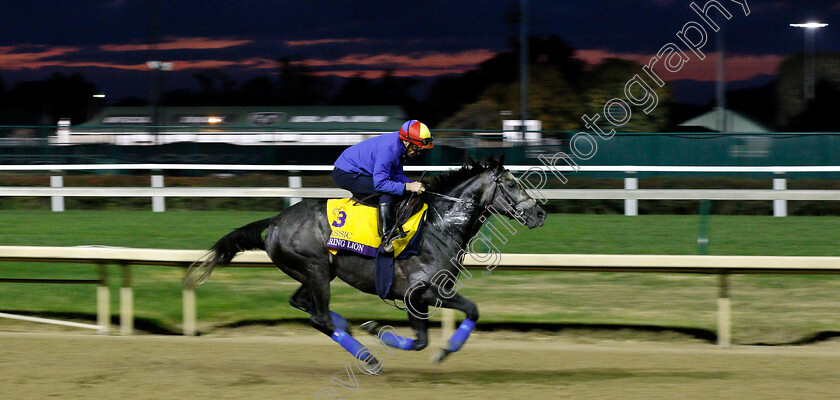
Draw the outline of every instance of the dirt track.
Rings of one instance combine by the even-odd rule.
[[[322,400],[337,392],[335,399],[569,399],[832,399],[840,394],[840,343],[832,342],[800,347],[738,347],[724,350],[711,345],[641,342],[605,342],[593,344],[577,344],[561,338],[523,334],[477,335],[458,353],[438,367],[429,364],[430,350],[380,355],[386,366],[382,376],[369,376],[353,370],[358,386],[356,393],[332,381],[351,382],[344,365],[352,359],[327,338],[303,333],[290,336],[209,336],[193,338],[145,335],[125,337],[75,333],[42,333],[0,331],[0,399],[9,399],[297,399],[315,399],[320,390]],[[361,342],[373,346],[373,341],[364,336]]]

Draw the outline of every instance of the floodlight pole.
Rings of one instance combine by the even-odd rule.
[[[815,95],[815,28],[806,28],[804,37],[805,43],[804,42],[805,52],[805,64],[804,77],[805,81],[804,94],[805,99],[813,99]]]
[[[159,61],[153,61],[158,59],[158,50],[157,46],[158,38],[158,9],[157,0],[148,0],[147,2],[149,17],[149,34],[148,57],[147,66],[151,72],[149,79],[149,112],[150,122],[149,127],[154,145],[158,145],[158,99],[159,95],[158,80],[158,76],[161,65]]]
[[[790,24],[790,26],[805,29],[804,40],[804,68],[803,72],[804,80],[804,98],[807,100],[813,99],[815,95],[815,29],[822,28],[828,26],[828,24],[815,22],[809,22],[807,23]]]
[[[520,114],[522,133],[524,140],[526,121],[529,117],[528,112],[528,34],[527,0],[520,0],[520,39],[519,37],[520,46]]]
[[[717,80],[716,84],[717,122],[718,132],[727,132],[726,104],[725,95],[725,65],[724,32],[722,26],[716,36],[716,41],[718,54],[716,64]]]

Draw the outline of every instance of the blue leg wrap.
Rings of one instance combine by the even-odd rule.
[[[470,334],[475,327],[476,323],[466,318],[460,325],[450,339],[448,351],[455,352],[459,350],[467,340]]]
[[[403,350],[413,350],[414,343],[413,339],[408,338],[389,332],[380,332],[379,338],[382,342],[391,347]]]
[[[370,354],[364,346],[354,338],[342,330],[336,329],[331,336],[332,339],[355,357],[361,360],[366,361],[370,356]]]
[[[330,316],[335,328],[344,331],[349,331],[349,323],[345,318],[338,314],[330,310]],[[307,312],[311,315],[314,314],[311,312]]]
[[[348,331],[349,329],[349,325],[346,319],[344,318],[340,315],[332,311],[330,311],[330,316],[331,314],[332,321],[336,329],[339,329],[343,331]]]

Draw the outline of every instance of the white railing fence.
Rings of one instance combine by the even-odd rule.
[[[0,196],[14,196],[51,197],[53,211],[64,211],[64,197],[151,197],[154,212],[165,212],[165,197],[274,197],[291,198],[292,204],[303,198],[328,198],[349,196],[349,191],[333,188],[302,188],[300,172],[330,172],[334,167],[330,165],[242,165],[220,164],[66,164],[62,165],[1,165],[0,171],[10,172],[39,171],[54,172],[50,180],[50,187],[0,187]],[[703,167],[673,166],[582,166],[576,171],[570,167],[510,165],[508,169],[515,173],[538,173],[550,180],[559,172],[571,179],[575,172],[619,172],[624,174],[624,189],[544,189],[532,182],[530,192],[533,197],[548,200],[572,200],[617,199],[625,201],[625,215],[631,216],[638,215],[638,200],[760,200],[773,202],[773,215],[779,217],[787,216],[787,201],[805,200],[826,201],[840,201],[840,190],[787,190],[787,173],[840,173],[840,166],[800,166],[750,167],[707,166]],[[748,190],[738,189],[639,189],[637,173],[707,173],[711,174],[764,173],[773,175],[773,188]],[[282,188],[228,187],[223,188],[165,187],[163,171],[280,171],[289,173],[289,187]],[[64,187],[62,171],[94,171],[99,170],[150,171],[151,182],[149,187]],[[453,166],[406,166],[406,172],[438,172],[458,168]]]
[[[658,255],[553,254],[507,254],[493,256],[466,254],[461,263],[465,268],[475,270],[507,270],[653,273],[718,274],[717,323],[718,345],[725,347],[731,346],[731,307],[728,279],[731,274],[840,274],[840,257],[730,256]],[[101,270],[106,264],[123,266],[123,276],[120,294],[120,333],[130,335],[133,329],[133,294],[130,267],[141,265],[153,265],[179,267],[184,269],[207,254],[205,250],[186,250],[90,247],[0,246],[0,262],[50,262],[98,265]],[[99,329],[103,333],[108,332],[110,320],[107,276],[103,274],[101,279],[84,283],[97,283],[99,292],[98,324],[79,327]],[[182,300],[183,332],[186,336],[197,334],[195,291],[184,286]],[[264,251],[247,251],[239,254],[229,264],[233,267],[275,267]],[[441,315],[444,332],[454,330],[454,311]],[[43,320],[34,322],[63,323]],[[35,279],[33,283],[43,281]]]

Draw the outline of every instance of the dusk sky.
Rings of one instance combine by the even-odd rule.
[[[4,23],[0,25],[0,79],[8,88],[18,81],[45,79],[55,72],[82,74],[112,99],[130,96],[147,97],[151,5],[157,4],[158,59],[173,62],[174,71],[166,74],[165,90],[192,85],[192,73],[218,68],[238,80],[271,73],[277,66],[277,58],[287,56],[322,75],[379,77],[387,67],[399,76],[431,77],[467,71],[500,51],[509,50],[511,27],[505,21],[507,11],[519,6],[515,0],[402,1],[284,1],[250,0],[229,1],[161,0],[7,0],[0,3]],[[612,56],[646,63],[666,42],[680,43],[675,33],[690,21],[703,22],[689,6],[690,0],[565,1],[529,0],[530,32],[535,35],[557,34],[578,51],[577,57],[591,64]],[[817,20],[831,25],[816,32],[816,51],[840,51],[840,1],[744,0],[718,0],[733,16],[724,23],[728,80],[735,87],[770,81],[783,57],[804,50],[803,29],[788,27],[789,23]],[[693,57],[680,72],[663,76],[666,81],[715,81],[715,38],[709,30],[709,41],[701,50],[709,56],[703,62]],[[701,8],[708,1],[694,0]]]

